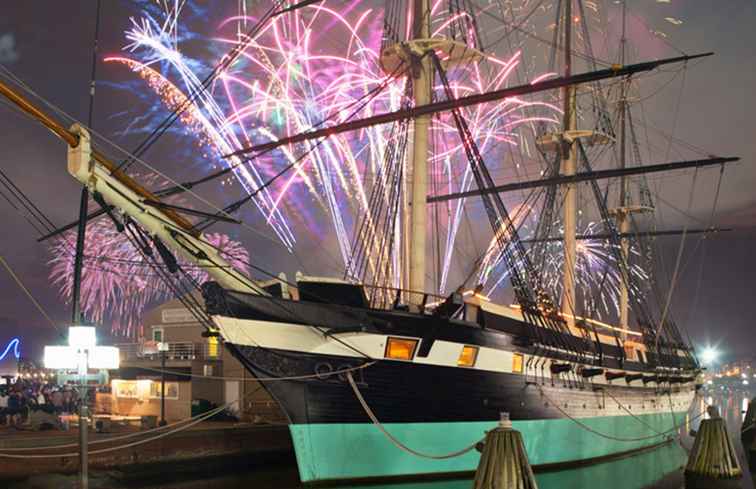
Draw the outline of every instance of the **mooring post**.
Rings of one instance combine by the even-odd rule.
[[[707,409],[710,418],[702,421],[696,436],[693,448],[690,453],[688,462],[685,469],[685,489],[718,489],[739,488],[742,471],[734,447],[727,431],[725,420],[720,417],[718,409],[710,405]]]
[[[483,447],[481,456],[474,480],[474,489],[538,489],[537,485],[524,445],[521,433],[513,429],[508,413],[501,413],[501,418],[498,426],[487,433]]]
[[[749,468],[752,472],[756,471],[756,398],[754,398],[749,403],[743,423],[741,427],[741,441]]]

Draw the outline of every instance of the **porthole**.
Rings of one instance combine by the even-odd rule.
[[[458,358],[457,365],[465,367],[473,367],[476,362],[479,349],[478,347],[474,346],[465,345],[462,349]]]
[[[387,343],[385,353],[386,358],[401,360],[413,360],[418,341],[419,340],[413,339],[389,337]]]

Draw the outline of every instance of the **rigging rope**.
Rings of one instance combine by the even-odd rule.
[[[61,337],[65,337],[55,321],[53,321],[38,301],[34,297],[29,290],[23,283],[10,266],[4,257],[0,256],[0,262],[19,287],[32,302],[38,310],[44,317],[58,332]]]
[[[682,234],[675,264],[666,300],[659,325],[655,341],[657,349],[662,329],[664,328],[666,319],[669,311],[673,294],[676,288],[679,275],[680,266],[687,236],[688,223],[686,222]],[[689,196],[688,211],[689,213],[692,207],[693,196],[695,192],[695,187],[698,175],[698,169],[695,170]],[[719,186],[717,192],[717,197],[718,199]]]

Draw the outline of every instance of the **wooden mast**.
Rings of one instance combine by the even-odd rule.
[[[576,298],[575,291],[576,241],[577,192],[576,183],[568,183],[565,187],[563,210],[563,233],[564,241],[563,282],[561,304],[561,309],[568,326],[573,327],[574,322]],[[567,176],[576,175],[577,147],[575,141],[564,137],[567,134],[577,132],[576,86],[570,83],[562,89],[564,112],[561,153],[562,151],[561,174]],[[564,5],[564,77],[569,78],[572,74],[572,0],[565,0]]]
[[[430,116],[426,114],[413,119],[412,155],[409,173],[411,180],[411,192],[409,202],[409,222],[407,239],[409,243],[409,269],[408,288],[412,291],[425,291],[426,253],[426,216],[428,143]],[[413,60],[411,71],[414,102],[416,107],[427,105],[431,102],[431,85],[433,81],[433,65],[429,55],[424,55],[418,60]],[[414,0],[413,13],[413,33],[415,41],[430,39],[430,0]],[[410,303],[418,305],[422,302],[422,294],[410,293]]]

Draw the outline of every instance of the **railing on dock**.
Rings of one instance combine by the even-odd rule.
[[[165,353],[166,360],[195,360],[218,359],[220,355],[220,350],[217,345],[210,345],[206,343],[198,343],[187,341],[179,342],[168,342],[169,349]],[[144,344],[140,343],[128,343],[115,345],[119,348],[122,362],[136,361],[141,360],[161,360],[161,353],[150,349],[145,349]]]

